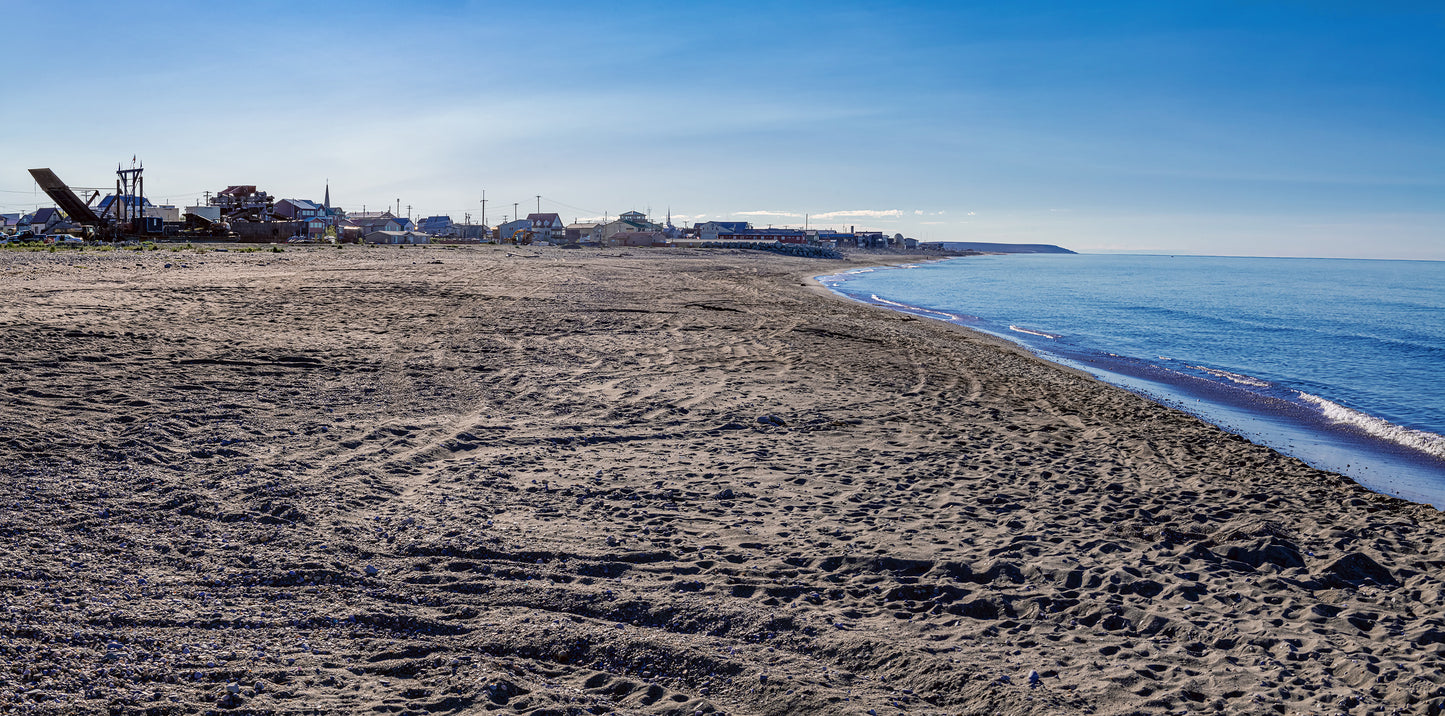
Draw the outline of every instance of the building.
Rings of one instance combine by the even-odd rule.
[[[435,236],[443,235],[453,224],[449,216],[443,215],[439,216],[432,216],[424,218],[419,222],[417,228],[420,232]]]
[[[521,232],[530,231],[531,227],[531,222],[526,219],[518,219],[498,225],[497,230],[497,235],[500,240],[508,240],[512,239]]]
[[[325,215],[317,215],[304,220],[306,228],[306,235],[308,238],[317,239],[325,237],[328,231],[335,226],[335,222],[333,218]]]
[[[720,237],[720,241],[739,241],[763,243],[783,243],[804,244],[808,242],[808,233],[801,229],[765,228],[767,229],[748,229]]]
[[[702,241],[727,241],[731,235],[751,229],[750,222],[732,222],[712,221],[695,225],[698,236]]]
[[[888,240],[885,234],[880,231],[865,231],[863,232],[855,232],[857,246],[861,248],[886,248],[888,245]]]
[[[286,221],[257,221],[235,220],[230,223],[230,228],[237,236],[238,241],[249,243],[283,243],[294,237],[305,235],[306,227],[304,222]]]
[[[306,220],[319,216],[325,216],[324,209],[313,202],[297,199],[284,199],[275,203],[271,211],[274,216],[290,220]]]
[[[221,219],[221,208],[217,206],[190,206],[185,208],[184,214],[189,215],[194,215],[212,223],[218,223]]]
[[[530,227],[534,240],[551,242],[560,241],[566,237],[566,228],[558,214],[554,213],[531,213],[524,219],[530,223]]]
[[[361,243],[365,232],[355,223],[349,219],[338,219],[336,224],[337,238],[339,242],[350,243]]]
[[[143,216],[162,219],[163,223],[169,223],[173,224],[182,222],[182,214],[178,207],[171,205],[157,205],[145,207],[143,211]]]
[[[423,233],[411,231],[374,231],[364,236],[364,241],[369,244],[425,244],[430,243],[430,237]]]
[[[664,227],[648,220],[642,212],[630,211],[622,214],[618,220],[607,223],[598,229],[596,234],[599,240],[609,243],[617,234],[624,233],[649,232],[664,232]]]
[[[365,236],[378,231],[400,232],[405,230],[402,224],[394,217],[387,213],[382,215],[364,217],[354,216],[348,217],[347,222],[357,230],[359,236]]]
[[[224,218],[251,221],[263,221],[269,218],[274,201],[267,193],[259,191],[255,185],[233,185],[222,191],[208,201],[209,205],[219,207]]]
[[[446,229],[445,235],[450,243],[470,243],[479,242],[487,238],[488,229],[485,225],[468,223],[454,224]]]
[[[114,194],[108,194],[93,207],[94,213],[101,217],[118,217],[118,211],[127,216],[146,216],[154,206],[147,198],[130,195],[122,195],[118,201]]]
[[[63,214],[57,208],[42,208],[26,216],[22,217],[17,224],[17,228],[30,231],[36,234],[44,234],[67,227],[68,225]]]
[[[603,225],[595,222],[581,222],[567,225],[564,230],[564,237],[566,241],[576,243],[587,241],[597,241],[596,232]]]
[[[663,230],[653,230],[651,231],[627,231],[615,233],[605,241],[606,245],[631,247],[648,246],[668,246],[668,241]]]

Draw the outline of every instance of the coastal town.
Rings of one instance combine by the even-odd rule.
[[[802,245],[834,249],[944,250],[943,244],[857,227],[831,228],[756,226],[747,221],[706,221],[684,226],[675,224],[670,213],[660,222],[636,210],[594,220],[565,221],[559,213],[541,211],[541,196],[537,196],[537,211],[521,216],[517,205],[495,225],[465,214],[460,222],[448,215],[414,217],[397,202],[395,208],[348,210],[333,202],[329,184],[323,186],[322,199],[275,197],[255,184],[230,185],[205,195],[200,203],[188,206],[153,203],[144,193],[143,168],[118,169],[114,190],[70,187],[48,169],[30,170],[36,184],[54,204],[29,211],[0,214],[0,236],[50,243],[126,238],[231,241],[246,243],[431,244],[500,243],[605,247],[693,247],[713,244]]]

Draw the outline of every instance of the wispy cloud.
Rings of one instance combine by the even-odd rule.
[[[856,210],[843,210],[809,215],[814,219],[822,220],[848,218],[898,218],[903,216],[903,211],[896,209],[880,210],[858,209]]]
[[[782,211],[756,210],[749,211],[735,212],[733,213],[738,216],[764,216],[777,217],[802,218],[803,214],[799,213]]]

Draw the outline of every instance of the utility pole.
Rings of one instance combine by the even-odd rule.
[[[486,226],[486,207],[487,201],[485,191],[483,188],[482,193],[481,203],[482,207],[482,216],[481,221],[483,226]]]

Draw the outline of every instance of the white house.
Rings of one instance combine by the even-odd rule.
[[[549,242],[562,240],[565,236],[566,227],[557,213],[533,213],[526,216],[526,221],[530,222],[529,230],[533,233],[534,240],[545,241]]]

